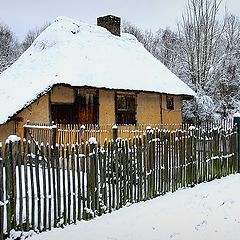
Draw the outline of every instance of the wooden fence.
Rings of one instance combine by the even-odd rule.
[[[0,146],[0,240],[10,233],[11,229],[26,231],[30,230],[39,231],[51,230],[52,227],[61,227],[82,220],[88,220],[96,216],[121,208],[127,204],[147,200],[166,193],[175,191],[180,188],[191,187],[199,183],[221,177],[236,172],[238,167],[237,148],[237,135],[235,127],[226,129],[220,128],[214,128],[207,131],[200,128],[191,127],[186,131],[148,130],[146,134],[132,139],[118,139],[114,141],[105,141],[103,147],[93,141],[70,145],[46,145],[31,141],[17,142],[10,142],[5,145],[5,154],[3,159],[1,154],[2,150]]]
[[[121,125],[103,124],[99,125],[87,124],[83,125],[61,124],[54,124],[50,125],[35,123],[29,123],[24,126],[24,138],[35,141],[41,143],[50,144],[56,144],[54,143],[63,144],[79,144],[83,141],[86,141],[92,137],[96,138],[96,140],[102,144],[104,143],[105,139],[109,140],[119,138],[117,137],[124,139],[129,138],[133,138],[145,134],[149,128],[154,129],[162,129],[174,131],[178,129],[185,130],[187,131],[190,126],[193,125],[187,123],[183,124],[147,124],[125,125]],[[208,131],[215,127],[220,127],[226,130],[233,127],[233,119],[224,119],[217,121],[210,121],[204,122],[195,126]]]
[[[146,134],[147,128],[160,129],[176,130],[177,129],[186,129],[191,125],[185,124],[149,124],[127,125],[119,125],[105,124],[99,125],[87,124],[83,125],[63,124],[54,124],[50,125],[46,124],[32,123],[30,125],[29,121],[28,124],[24,125],[24,138],[27,139],[32,140],[36,142],[48,144],[54,143],[63,144],[78,144],[83,141],[87,141],[92,137],[96,138],[96,140],[102,144],[104,143],[105,139],[109,140],[118,138],[131,138],[145,134]]]

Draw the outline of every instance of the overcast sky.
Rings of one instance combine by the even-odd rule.
[[[168,27],[175,28],[177,19],[179,20],[188,0],[84,0],[86,1],[80,0],[0,0],[0,22],[3,22],[9,26],[16,34],[19,39],[22,40],[28,31],[28,30],[37,26],[42,26],[44,23],[53,21],[57,16],[65,16],[94,24],[96,23],[96,17],[111,14],[116,15],[125,20],[129,21],[133,24],[145,29],[149,29],[156,31],[159,27],[164,28]],[[236,15],[240,15],[240,0],[227,0],[228,10]],[[223,0],[222,9],[224,9],[226,0]]]

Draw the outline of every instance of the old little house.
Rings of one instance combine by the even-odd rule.
[[[182,100],[193,98],[195,93],[175,75],[156,59],[138,42],[134,36],[120,32],[120,18],[112,16],[98,17],[97,26],[76,21],[63,17],[58,18],[37,38],[29,49],[9,68],[0,75],[0,141],[4,141],[9,134],[16,134],[22,136],[22,126],[28,121],[48,124],[52,122],[66,124],[143,124],[182,123]]]

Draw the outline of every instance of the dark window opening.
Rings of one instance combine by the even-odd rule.
[[[95,93],[86,93],[82,92],[78,94],[76,94],[75,103],[73,104],[51,104],[52,119],[55,123],[60,124],[97,124],[98,122],[98,95]]]
[[[75,113],[74,104],[55,104],[51,106],[52,114],[52,120],[55,122],[53,123],[62,124],[76,124],[77,122],[76,114]]]
[[[119,124],[136,124],[136,96],[134,95],[121,94],[117,94],[116,97],[116,123]]]
[[[172,96],[167,96],[167,100],[166,98],[167,104],[167,109],[170,110],[174,110],[174,97]]]

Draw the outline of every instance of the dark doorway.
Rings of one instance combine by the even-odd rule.
[[[76,124],[77,122],[77,116],[76,116],[74,104],[52,104],[51,106],[52,116],[52,121],[53,119],[54,123],[61,124]]]
[[[76,105],[78,117],[78,123],[85,124],[97,124],[98,122],[98,95],[95,93],[80,93],[76,98]]]
[[[55,123],[60,124],[97,124],[98,122],[98,112],[99,108],[98,99],[98,95],[97,91],[90,91],[84,90],[80,89],[82,90],[76,91],[75,103],[71,104],[52,104],[51,107],[52,119]]]

